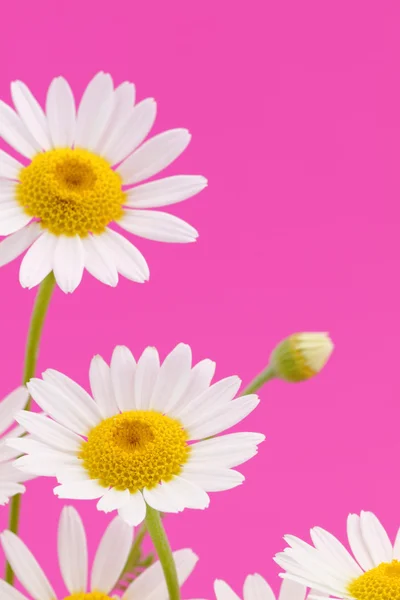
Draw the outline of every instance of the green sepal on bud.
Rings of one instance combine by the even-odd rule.
[[[278,344],[272,353],[270,360],[269,368],[273,371],[275,377],[294,383],[308,380],[317,374],[323,369],[330,357],[334,348],[334,345],[328,333],[306,333],[293,334],[286,338]]]

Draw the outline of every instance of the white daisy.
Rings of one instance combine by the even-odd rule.
[[[25,487],[20,484],[33,476],[25,476],[20,470],[15,468],[12,464],[13,460],[21,453],[6,445],[8,438],[20,435],[24,431],[22,427],[15,427],[10,430],[9,429],[13,424],[17,413],[26,406],[29,396],[28,390],[24,387],[19,387],[6,397],[0,404],[0,505],[6,504],[11,496],[25,492]]]
[[[317,527],[311,530],[312,546],[294,536],[286,536],[285,540],[291,546],[275,556],[275,560],[286,572],[282,576],[306,585],[313,587],[323,593],[325,598],[332,596],[336,598],[358,600],[400,600],[400,529],[393,546],[386,531],[376,516],[370,512],[361,512],[360,516],[353,514],[349,515],[347,525],[348,541],[352,554],[344,547],[340,541],[327,531]]]
[[[47,577],[30,551],[18,536],[7,530],[1,534],[1,542],[8,561],[17,577],[31,598],[35,600],[101,600],[120,599],[117,595],[110,596],[120,577],[132,546],[132,528],[117,517],[110,523],[101,540],[94,558],[89,581],[88,570],[88,554],[86,534],[82,521],[75,509],[71,507],[64,507],[60,518],[58,534],[58,560],[63,580],[68,591],[66,596],[55,593]],[[151,566],[134,580],[123,594],[121,600],[168,600],[168,593],[161,565],[158,561]],[[196,565],[198,558],[190,549],[184,549],[173,553],[179,581],[182,586]],[[4,600],[26,600],[28,598],[0,579],[0,597]]]
[[[174,161],[187,147],[191,136],[186,129],[173,129],[157,135],[141,145],[153,126],[156,114],[156,102],[148,98],[135,105],[135,87],[127,81],[115,89],[110,75],[100,72],[89,83],[76,110],[73,92],[63,77],[56,77],[48,88],[45,112],[25,84],[19,81],[13,82],[11,88],[15,111],[0,100],[0,136],[30,163],[22,164],[10,155],[0,150],[0,235],[10,236],[0,244],[0,266],[10,262],[29,248],[21,264],[20,280],[23,287],[31,288],[37,285],[52,271],[60,288],[65,292],[72,292],[79,285],[85,268],[97,279],[111,286],[117,285],[118,273],[134,281],[143,282],[149,278],[148,265],[139,250],[108,226],[113,223],[136,235],[157,241],[185,243],[197,239],[197,231],[180,219],[168,213],[146,209],[178,203],[200,192],[208,183],[202,176],[174,176],[142,184]]]
[[[276,600],[276,597],[272,589],[263,577],[257,574],[247,576],[244,584],[243,591],[243,596],[244,600]],[[282,584],[277,600],[305,600],[307,595],[305,587],[295,582],[285,580]],[[221,580],[216,580],[214,584],[214,589],[217,600],[241,600],[240,598],[227,583]]]
[[[192,367],[191,347],[180,343],[160,365],[158,351],[153,347],[146,348],[137,363],[128,348],[120,345],[114,349],[110,368],[100,356],[93,357],[89,373],[93,398],[74,381],[54,370],[46,370],[42,379],[32,379],[28,385],[31,395],[49,417],[23,411],[16,418],[35,438],[8,441],[13,447],[26,454],[14,463],[20,468],[37,475],[56,476],[60,484],[54,491],[60,498],[81,499],[99,499],[97,509],[107,512],[118,509],[120,516],[134,526],[145,518],[147,504],[161,512],[179,512],[186,508],[205,509],[209,503],[208,492],[225,490],[238,486],[245,478],[232,467],[242,464],[257,453],[257,445],[264,440],[264,435],[253,433],[235,433],[208,439],[237,424],[255,408],[259,401],[255,394],[233,399],[242,383],[238,377],[229,377],[210,386],[216,364],[205,359]]]

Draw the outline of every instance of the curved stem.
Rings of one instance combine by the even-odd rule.
[[[254,378],[241,394],[241,395],[245,395],[250,394],[255,392],[259,389],[266,383],[272,379],[275,378],[275,374],[274,369],[269,365],[267,368]]]
[[[147,527],[146,522],[144,522],[135,536],[133,544],[127,560],[121,575],[121,577],[130,572],[133,571],[140,561],[141,557],[141,546],[145,537],[147,533]]]
[[[51,298],[55,283],[56,282],[52,271],[42,282],[39,288],[35,301],[32,313],[27,340],[23,376],[23,383],[24,385],[34,376],[38,355],[40,339],[47,311]],[[21,503],[21,495],[19,494],[11,499],[10,507],[9,528],[14,533],[18,532],[19,519]],[[12,585],[14,580],[14,573],[9,563],[7,563],[5,580]],[[29,398],[25,409],[30,410],[31,398]]]
[[[162,566],[166,582],[170,600],[180,600],[180,588],[175,564],[166,533],[163,526],[161,516],[159,512],[147,505],[146,523],[148,531],[150,535],[158,555],[158,557]]]

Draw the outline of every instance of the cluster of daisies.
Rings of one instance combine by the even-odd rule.
[[[24,490],[24,482],[39,475],[56,479],[54,492],[59,498],[95,501],[99,511],[116,513],[101,539],[89,574],[87,541],[83,524],[74,507],[63,508],[58,533],[59,566],[68,593],[64,600],[110,600],[115,594],[132,546],[134,528],[143,522],[149,509],[175,514],[187,508],[205,509],[210,503],[209,493],[231,489],[243,483],[244,477],[236,468],[256,455],[264,434],[244,432],[224,433],[247,417],[260,402],[255,394],[240,395],[241,381],[236,375],[214,382],[215,363],[207,358],[193,365],[191,348],[179,343],[162,362],[155,347],[147,347],[137,360],[126,346],[115,347],[109,365],[100,355],[93,358],[89,371],[91,394],[62,372],[50,369],[6,397],[0,404],[0,506]],[[78,105],[68,83],[62,76],[51,81],[44,110],[24,83],[13,82],[11,92],[15,109],[0,101],[0,137],[11,147],[11,154],[0,149],[0,236],[0,266],[25,253],[20,266],[20,283],[30,289],[52,274],[61,291],[72,293],[80,283],[85,269],[102,283],[116,287],[120,275],[139,283],[149,279],[149,268],[143,255],[125,236],[125,232],[156,241],[186,243],[197,239],[197,230],[171,213],[153,209],[174,204],[197,194],[208,184],[205,178],[194,174],[152,179],[179,157],[191,139],[186,129],[172,129],[146,140],[156,118],[156,103],[152,98],[136,103],[134,86],[127,82],[115,88],[110,75],[100,72],[90,81]],[[300,600],[331,597],[358,600],[400,600],[400,532],[393,544],[380,522],[372,512],[348,517],[348,540],[351,552],[329,532],[319,528],[311,529],[311,544],[292,536],[285,537],[288,547],[274,558],[284,571],[279,600]],[[325,334],[295,334],[276,347],[266,378],[272,374],[292,382],[308,379],[321,370],[332,352],[332,342]],[[0,537],[6,559],[29,596],[35,600],[54,600],[59,597],[33,555],[18,536],[7,530]],[[121,600],[168,600],[168,591],[161,563],[157,561],[132,581],[123,592]],[[270,585],[259,575],[248,575],[243,588],[243,600],[276,600]],[[173,553],[180,586],[190,575],[198,560],[190,548]],[[240,599],[227,583],[217,579],[214,585],[216,600]],[[0,579],[1,600],[26,600],[25,595]],[[24,410],[30,397],[41,411]]]

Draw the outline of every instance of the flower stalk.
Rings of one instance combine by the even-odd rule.
[[[34,375],[38,356],[41,336],[47,312],[51,299],[55,284],[54,272],[50,272],[40,285],[35,301],[32,313],[29,329],[26,347],[23,377],[22,383],[25,385]],[[21,495],[17,494],[11,500],[10,505],[9,530],[16,534],[18,533],[20,512],[21,508]],[[7,562],[5,579],[11,586],[14,581],[14,574],[10,564]],[[29,398],[25,409],[30,411],[31,398]]]
[[[146,522],[147,528],[161,563],[165,578],[170,600],[180,600],[180,589],[176,567],[169,542],[163,525],[161,515],[158,511],[147,505]]]

